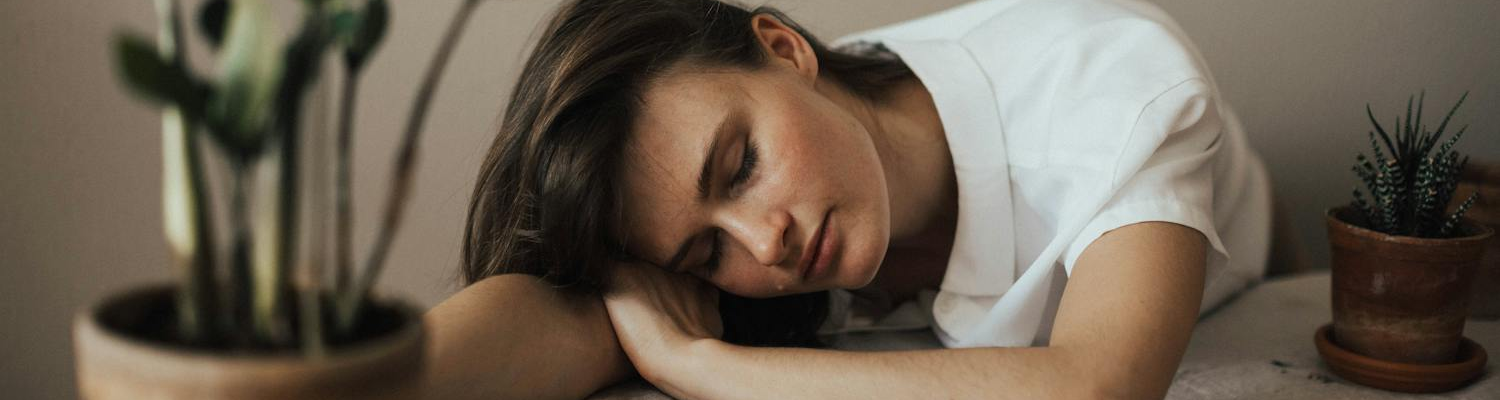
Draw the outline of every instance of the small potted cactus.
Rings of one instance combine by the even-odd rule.
[[[162,110],[164,228],[176,282],[123,290],[80,312],[74,322],[75,368],[82,399],[341,399],[412,398],[420,395],[425,335],[420,312],[402,301],[378,297],[372,290],[411,190],[417,139],[437,81],[462,29],[480,0],[465,0],[447,29],[414,99],[375,242],[359,267],[353,263],[349,242],[349,173],[353,104],[360,74],[383,37],[389,14],[385,0],[302,0],[300,22],[285,39],[272,18],[273,10],[266,0],[207,0],[187,19],[176,0],[154,0],[160,22],[155,43],[137,34],[117,35],[114,48],[120,79],[133,93]],[[341,64],[343,77],[335,140],[302,120],[303,102],[321,77],[325,59]],[[198,75],[188,64],[187,25],[197,29],[216,61],[213,76]],[[220,156],[229,168],[223,205],[215,205],[205,169],[206,152]],[[310,223],[310,232],[299,232],[299,213],[328,222],[322,204],[330,204],[337,223]],[[226,228],[217,231],[213,209],[227,205]],[[304,235],[332,245],[298,249],[300,235]],[[311,183],[310,193],[299,193],[304,173]]]
[[[1459,128],[1445,139],[1450,120],[1468,95],[1461,97],[1433,132],[1421,123],[1422,95],[1414,117],[1410,97],[1405,120],[1397,117],[1391,134],[1379,123],[1367,104],[1367,113],[1374,130],[1368,133],[1371,155],[1359,154],[1353,169],[1365,188],[1355,188],[1351,205],[1329,209],[1325,218],[1332,249],[1332,343],[1361,356],[1398,364],[1427,365],[1451,364],[1459,361],[1461,344],[1469,343],[1462,336],[1475,271],[1492,231],[1462,216],[1478,196],[1470,195],[1451,213],[1446,212],[1468,160],[1453,149],[1468,127]],[[1329,361],[1335,372],[1341,372],[1336,362]]]

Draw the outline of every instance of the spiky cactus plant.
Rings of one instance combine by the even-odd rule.
[[[1467,92],[1457,102],[1434,131],[1430,131],[1421,123],[1425,92],[1418,98],[1415,117],[1410,96],[1405,121],[1398,116],[1392,127],[1396,130],[1393,136],[1376,120],[1368,104],[1366,112],[1375,130],[1368,133],[1372,156],[1358,154],[1353,170],[1363,182],[1369,197],[1357,187],[1353,191],[1355,207],[1363,221],[1352,221],[1386,234],[1429,238],[1446,238],[1463,234],[1456,230],[1463,215],[1479,195],[1476,191],[1450,215],[1445,215],[1445,206],[1451,201],[1459,182],[1459,177],[1469,158],[1454,151],[1454,145],[1463,135],[1468,126],[1460,127],[1450,138],[1442,139],[1451,118],[1467,97]]]
[[[480,0],[464,0],[433,57],[412,106],[392,176],[392,182],[378,236],[362,269],[356,270],[349,257],[349,229],[338,229],[336,283],[321,284],[321,264],[309,261],[300,272],[301,285],[294,285],[299,201],[335,202],[340,226],[348,227],[349,152],[355,84],[386,30],[388,15],[386,0],[300,0],[304,13],[292,37],[281,38],[266,0],[206,0],[196,15],[196,26],[217,59],[216,76],[199,76],[188,64],[184,23],[177,0],[155,0],[160,22],[156,46],[142,36],[127,34],[116,37],[117,68],[128,89],[163,109],[164,203],[165,230],[179,284],[175,295],[177,324],[173,340],[202,347],[279,349],[298,348],[315,357],[325,350],[326,342],[351,340],[401,217],[411,185],[418,139],[430,99],[460,32]],[[334,199],[306,199],[298,193],[301,104],[320,74],[322,62],[330,54],[342,62],[344,76],[338,130],[338,179]],[[227,258],[216,256],[211,206],[199,144],[206,137],[230,167]]]

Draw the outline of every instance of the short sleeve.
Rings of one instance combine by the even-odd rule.
[[[1108,199],[1087,221],[1068,247],[1062,262],[1070,275],[1078,257],[1096,239],[1108,231],[1135,223],[1155,221],[1175,223],[1197,230],[1206,237],[1212,249],[1210,257],[1229,257],[1214,224],[1214,167],[1225,128],[1210,84],[1199,78],[1191,78],[1172,87],[1155,98],[1142,109],[1117,157],[1112,175]]]

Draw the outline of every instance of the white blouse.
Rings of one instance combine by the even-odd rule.
[[[919,19],[852,35],[835,42],[836,47],[881,44],[902,58],[931,93],[945,130],[957,176],[959,209],[955,240],[940,292],[924,296],[918,308],[947,347],[1046,345],[1067,278],[1081,252],[1104,232],[1136,222],[1169,221],[1201,231],[1211,246],[1201,312],[1261,279],[1269,245],[1271,190],[1264,167],[1248,144],[1239,120],[1222,100],[1201,57],[1174,21],[1155,5],[1131,0],[987,0],[970,3]],[[827,333],[881,326],[851,320],[847,293],[836,293]]]

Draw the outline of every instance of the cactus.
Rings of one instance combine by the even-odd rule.
[[[1355,187],[1353,206],[1360,213],[1369,228],[1387,234],[1431,238],[1443,238],[1462,233],[1453,231],[1478,194],[1471,195],[1452,215],[1446,215],[1443,207],[1451,201],[1457,187],[1460,175],[1468,159],[1454,151],[1455,144],[1463,135],[1468,126],[1460,128],[1438,147],[1450,120],[1467,97],[1465,92],[1434,131],[1428,131],[1421,122],[1422,106],[1426,98],[1424,93],[1418,98],[1413,115],[1413,97],[1409,97],[1405,120],[1398,116],[1392,127],[1397,129],[1392,136],[1376,119],[1368,104],[1367,115],[1374,128],[1368,135],[1372,156],[1368,157],[1363,153],[1358,154],[1353,169],[1369,194],[1370,201],[1366,201],[1366,193]]]

